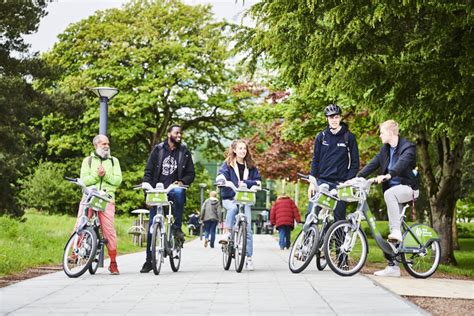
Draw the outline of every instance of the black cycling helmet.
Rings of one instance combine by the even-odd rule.
[[[325,108],[324,112],[326,117],[334,115],[341,115],[342,113],[342,111],[340,107],[336,104],[330,104]]]

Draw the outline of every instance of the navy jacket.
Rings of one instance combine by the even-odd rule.
[[[154,147],[149,157],[145,168],[143,182],[149,182],[154,188],[160,176],[162,171],[162,165],[165,154],[165,151],[169,151],[169,147],[167,141],[164,141]],[[190,185],[194,180],[195,176],[194,165],[191,154],[184,144],[180,144],[179,148],[177,172],[177,180],[186,185]]]
[[[221,166],[219,170],[218,175],[223,174],[228,181],[231,181],[237,188],[239,182],[238,177],[235,172],[234,169],[225,162]],[[256,167],[248,169],[249,172],[247,180],[243,180],[246,184],[249,189],[254,185],[257,185],[257,181],[261,181],[261,177]],[[235,193],[231,188],[223,187],[221,189],[221,195],[222,199],[234,199]]]
[[[418,187],[418,179],[413,173],[413,169],[416,169],[416,145],[403,138],[400,138],[394,154],[398,159],[395,165],[390,169],[388,169],[390,158],[390,144],[385,144],[381,147],[380,151],[358,174],[357,176],[366,177],[376,170],[378,169],[378,175],[384,175],[389,173],[392,177],[399,177],[401,181],[401,184],[408,185],[417,191]],[[382,183],[383,191],[387,190],[390,186],[388,181]]]
[[[330,131],[329,126],[322,132],[318,134],[315,140],[312,162],[311,163],[311,175],[317,178],[331,182],[342,182],[355,177],[359,168],[359,154],[356,140],[354,135],[348,129],[347,124],[341,123],[341,130],[335,135]],[[348,152],[346,144],[346,136],[349,149],[350,157],[350,165]]]

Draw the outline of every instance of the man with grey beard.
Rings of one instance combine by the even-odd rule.
[[[104,135],[96,135],[93,140],[93,144],[95,149],[90,156],[85,158],[82,163],[80,177],[86,186],[90,186],[95,185],[98,190],[106,191],[112,198],[112,202],[108,204],[104,212],[98,212],[99,220],[101,224],[103,234],[107,242],[106,243],[110,260],[109,270],[111,274],[118,276],[119,272],[116,260],[117,248],[117,241],[116,232],[114,226],[115,204],[115,191],[122,181],[122,177],[120,165],[118,159],[110,155],[110,146],[109,139]],[[81,206],[78,213],[78,219],[83,213]]]

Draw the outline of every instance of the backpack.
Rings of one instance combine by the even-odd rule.
[[[344,134],[344,142],[346,146],[348,157],[348,165],[347,170],[349,170],[351,165],[351,155],[349,145],[349,131],[347,130]],[[325,140],[325,135],[326,137],[325,131],[323,131],[321,132],[323,136],[321,141],[321,145]]]
[[[92,160],[93,156],[92,155],[88,157],[88,164],[89,168],[91,168]],[[110,159],[112,163],[112,167],[114,167],[114,160],[111,156],[110,158],[107,159]]]

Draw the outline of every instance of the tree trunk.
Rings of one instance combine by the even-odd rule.
[[[453,248],[454,250],[458,250],[460,249],[458,239],[457,221],[457,217],[456,210],[455,210],[453,215],[452,226],[452,232],[453,244]]]
[[[420,155],[422,175],[427,185],[427,189],[431,211],[433,228],[438,232],[441,244],[441,263],[455,265],[456,261],[454,256],[453,237],[453,220],[456,203],[460,194],[461,168],[464,146],[464,137],[460,137],[453,139],[443,136],[437,139],[433,147],[437,154],[439,160],[432,163],[433,156],[430,154],[429,145],[433,143],[423,133],[417,141]]]
[[[456,265],[456,260],[454,256],[453,238],[452,231],[452,213],[446,212],[450,207],[443,201],[438,200],[435,198],[430,198],[430,203],[431,211],[433,215],[433,228],[438,232],[440,240],[441,252],[441,263],[445,264],[449,264]]]

